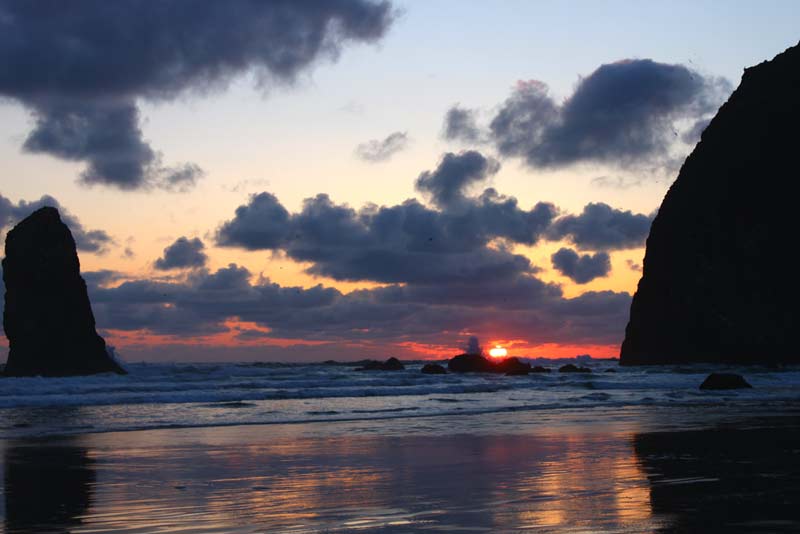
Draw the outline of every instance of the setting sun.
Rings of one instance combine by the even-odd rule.
[[[506,357],[507,355],[507,350],[504,348],[498,345],[495,346],[495,347],[489,350],[489,352],[490,356],[495,358]]]

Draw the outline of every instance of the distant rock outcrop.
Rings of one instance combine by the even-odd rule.
[[[67,226],[61,221],[58,211],[50,206],[36,211],[8,232],[2,264],[6,291],[3,324],[10,347],[7,364],[3,373],[7,376],[58,376],[81,375],[109,372],[126,373],[110,355],[103,338],[97,334],[85,283],[80,274],[80,268],[74,240]]]
[[[565,364],[557,370],[561,373],[590,373],[593,371],[589,368],[580,366],[580,367],[573,364]]]
[[[800,362],[795,336],[799,328],[796,283],[797,269],[786,253],[796,241],[798,229],[794,183],[799,177],[797,160],[800,143],[800,44],[762,64],[746,69],[740,85],[704,131],[700,142],[684,163],[678,177],[666,195],[648,236],[643,275],[632,303],[630,318],[620,356],[621,365],[664,364],[699,362],[749,363]]]
[[[405,366],[395,357],[391,357],[384,362],[370,360],[363,362],[362,366],[354,370],[358,371],[393,371],[404,370]]]
[[[448,361],[448,371],[459,373],[467,372],[490,373],[500,373],[512,375],[527,374],[532,370],[530,364],[521,362],[517,357],[511,357],[496,361],[492,361],[479,354],[468,354],[464,353],[454,357]]]
[[[446,369],[442,366],[438,364],[433,363],[429,363],[424,365],[421,369],[421,373],[426,374],[445,374],[447,373]]]

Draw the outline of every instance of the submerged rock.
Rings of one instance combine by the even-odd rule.
[[[771,60],[745,70],[740,85],[702,133],[702,138],[684,164],[659,209],[648,238],[642,278],[634,296],[620,358],[621,365],[692,363],[696,362],[739,363],[800,362],[794,334],[800,327],[792,282],[796,277],[794,261],[773,259],[797,239],[794,184],[797,173],[798,124],[800,120],[800,46],[794,46]]]
[[[438,364],[434,364],[430,363],[424,365],[421,370],[421,373],[426,374],[446,374],[447,372],[445,368]]]
[[[3,267],[3,276],[6,290],[3,323],[9,342],[9,353],[4,375],[9,376],[63,376],[92,374],[105,372],[126,373],[112,357],[102,337],[97,334],[85,282],[81,276],[75,242],[67,226],[61,221],[58,211],[50,206],[36,211],[18,224],[7,234]]]
[[[517,374],[526,374],[530,372],[531,368],[530,364],[521,362],[517,357],[511,357],[496,361],[490,360],[479,354],[461,354],[454,357],[448,361],[448,371],[460,373],[467,372],[490,373]]]
[[[381,362],[372,360],[363,362],[362,366],[354,370],[358,371],[393,371],[404,370],[405,366],[396,358],[392,357],[383,362]]]
[[[567,364],[562,366],[557,370],[561,373],[590,373],[593,371],[586,367],[579,367],[572,364]]]
[[[547,373],[551,372],[551,369],[541,366],[536,366],[532,367],[530,372],[533,373]]]
[[[741,375],[734,373],[711,373],[699,387],[700,389],[715,390],[725,390],[732,389],[753,388]]]

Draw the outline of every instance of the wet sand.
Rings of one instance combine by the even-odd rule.
[[[418,532],[519,532],[530,531],[607,532],[751,532],[800,531],[800,419],[794,416],[742,418],[733,413],[702,423],[687,424],[685,415],[672,420],[657,412],[638,412],[622,418],[559,413],[557,425],[524,414],[473,416],[451,424],[436,418],[386,422],[330,423],[311,425],[266,425],[125,432],[2,441],[2,527],[7,533],[59,532],[91,533]],[[679,419],[686,423],[682,429],[674,429]]]

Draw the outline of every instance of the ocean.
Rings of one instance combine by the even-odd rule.
[[[0,533],[151,534],[505,533],[530,532],[797,532],[800,527],[800,409],[800,368],[770,369],[702,365],[620,368],[615,360],[531,360],[555,371],[524,376],[462,374],[426,375],[419,372],[424,362],[408,362],[404,372],[356,372],[354,364],[127,364],[130,374],[67,378],[0,378]],[[709,372],[722,370],[742,373],[754,388],[731,391],[702,391],[697,388]],[[592,373],[571,374],[555,372],[565,362],[591,367]]]
[[[242,363],[238,364],[128,363],[128,376],[106,375],[65,378],[0,378],[0,439],[135,430],[265,424],[306,424],[318,422],[359,421],[437,417],[447,421],[478,414],[536,412],[556,418],[563,411],[601,410],[607,413],[623,413],[627,409],[642,407],[738,407],[740,411],[778,410],[795,406],[800,399],[800,366],[781,369],[703,365],[638,367],[619,367],[615,360],[581,359],[577,360],[526,360],[550,368],[554,372],[515,376],[476,374],[425,375],[419,371],[425,362],[407,362],[405,371],[355,371],[356,364],[308,364]],[[731,391],[701,391],[697,387],[711,371],[741,372],[754,388]],[[558,373],[557,368],[568,362],[592,368],[592,374]]]

